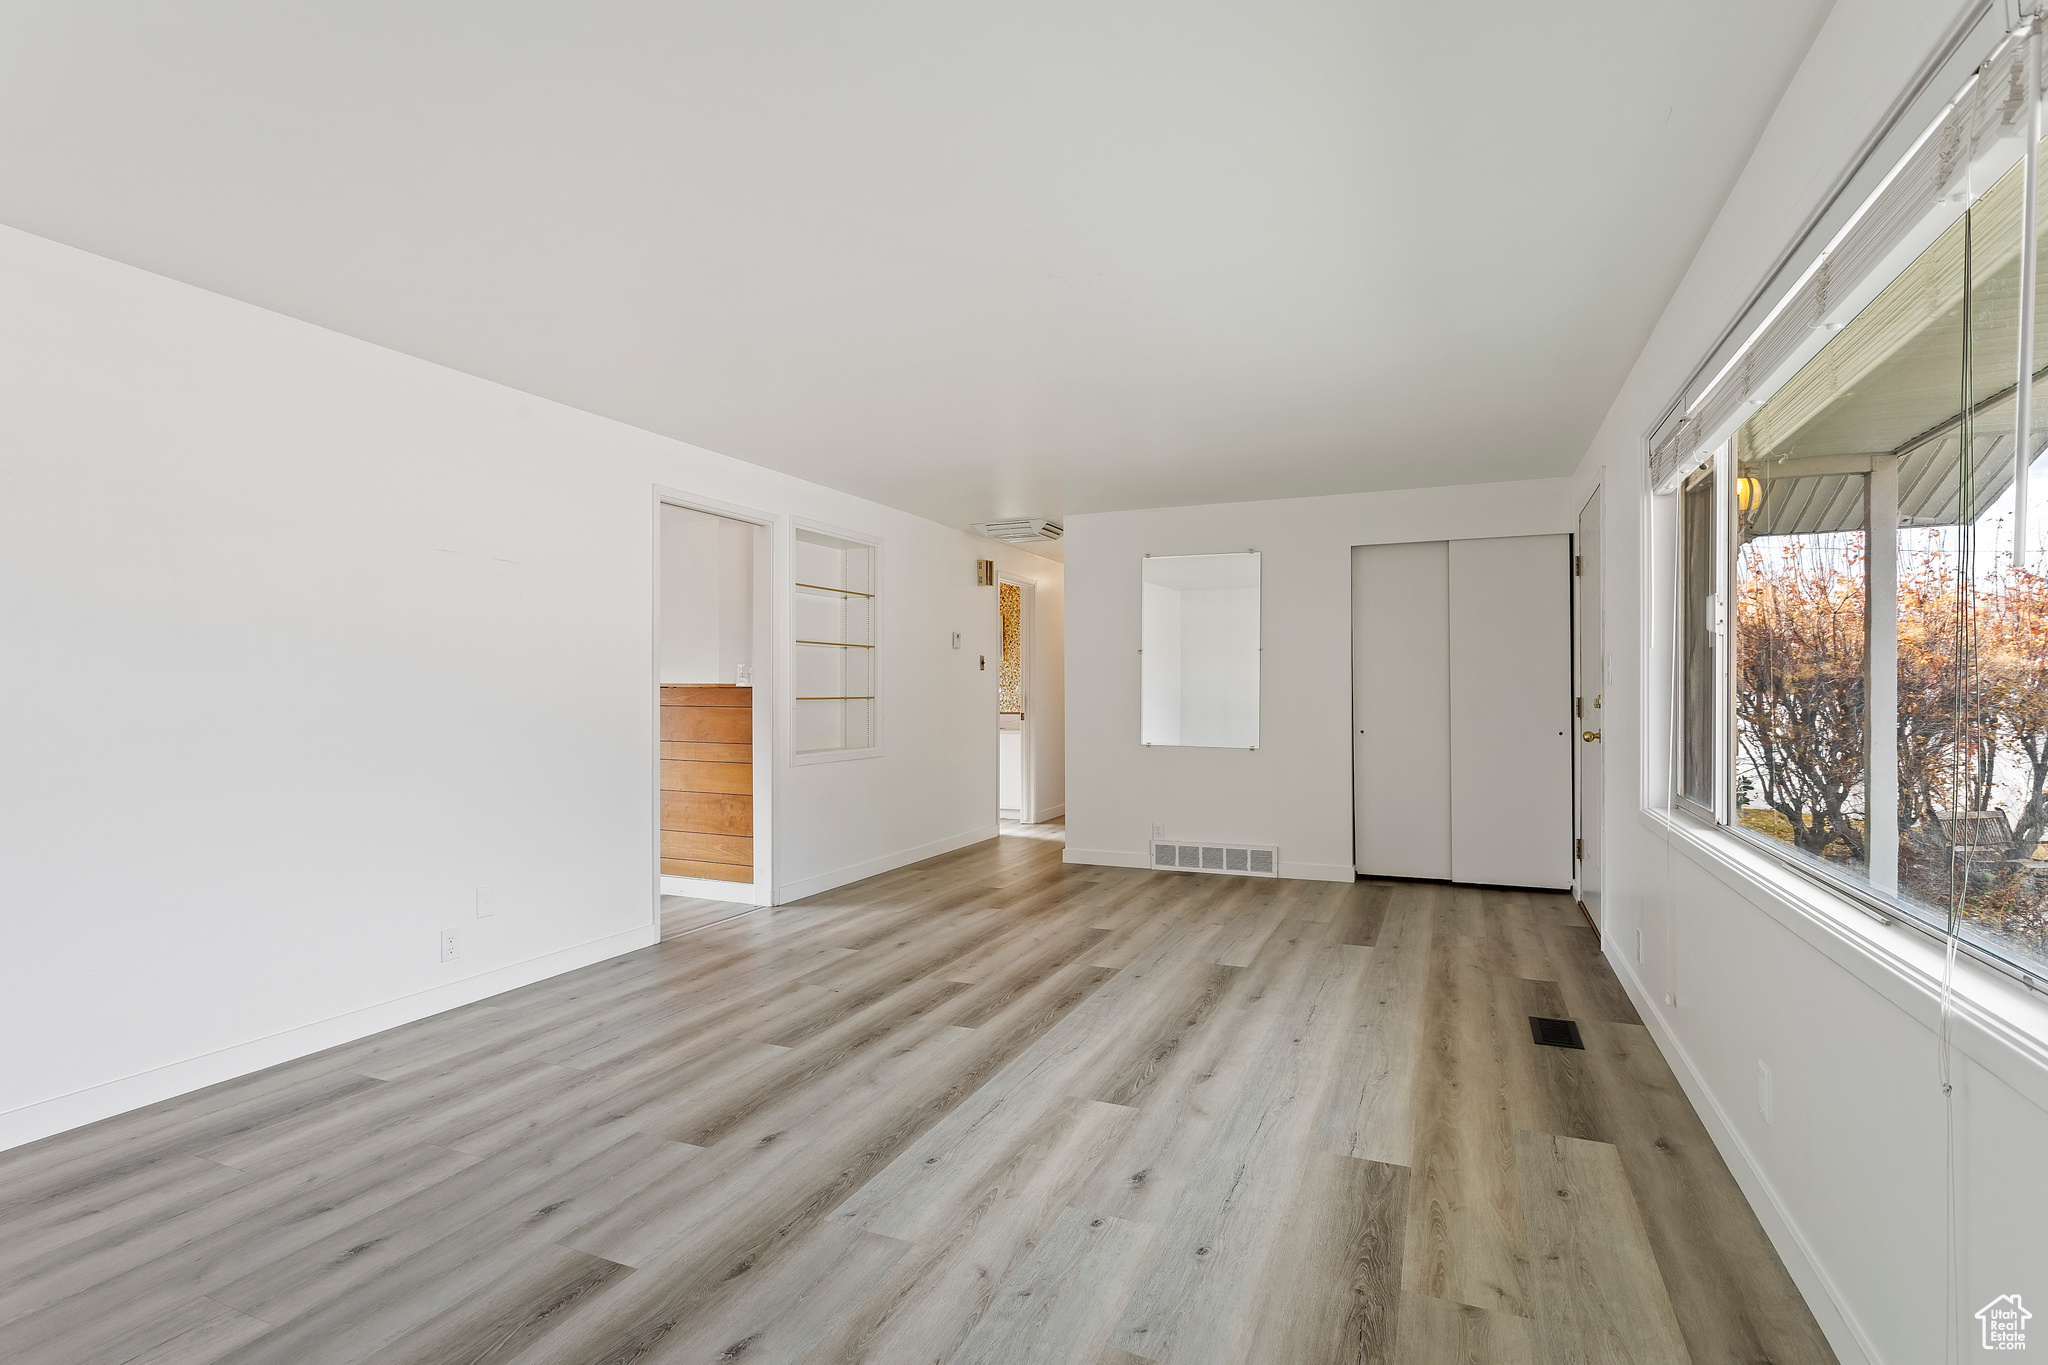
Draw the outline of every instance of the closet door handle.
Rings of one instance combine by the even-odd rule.
[[[1601,731],[1587,730],[1582,732],[1582,741],[1590,743],[1601,739]]]

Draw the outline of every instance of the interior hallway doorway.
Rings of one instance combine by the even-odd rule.
[[[998,766],[997,800],[999,821],[1037,822],[1030,758],[1030,703],[1028,682],[1036,586],[1024,579],[999,574],[997,583],[1000,624],[1000,652],[998,658],[998,711],[997,720]]]

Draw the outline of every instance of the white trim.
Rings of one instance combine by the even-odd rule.
[[[1763,851],[1747,848],[1740,839],[1682,814],[1666,819],[1662,812],[1640,812],[1641,820],[1678,852],[1933,1033],[1939,1028],[1943,949],[1936,938],[1902,924],[1887,923],[1785,867]],[[1953,1038],[1957,1049],[2036,1105],[2048,1110],[2048,1000],[2002,973],[1959,954],[1955,970]]]
[[[777,904],[786,904],[920,861],[998,837],[999,827],[995,821],[958,834],[818,875],[789,881],[783,884],[783,899]]]
[[[660,878],[661,894],[665,896],[678,896],[748,906],[762,906],[770,903],[762,898],[759,888],[751,882],[733,882],[663,873]]]
[[[1883,1357],[1768,1178],[1675,1033],[1619,949],[1619,939],[1610,936],[1603,949],[1605,955],[1729,1169],[1842,1365],[1887,1365]]]
[[[1150,861],[1146,854],[1107,850],[1084,849],[1067,846],[1062,855],[1063,863],[1074,864],[1149,869]]]
[[[1064,817],[1065,807],[1063,802],[1036,811],[1037,819],[1027,823],[1038,824],[1045,824]]]
[[[787,659],[780,645],[784,635],[785,586],[790,576],[780,515],[656,484],[654,488],[654,611],[653,650],[655,743],[652,781],[655,891],[652,922],[659,933],[662,888],[660,807],[661,607],[661,506],[667,504],[757,526],[764,534],[757,537],[754,582],[755,633],[752,726],[753,812],[754,816],[752,905],[776,904],[776,831],[778,827],[777,743],[782,729],[776,723]],[[762,632],[767,632],[768,649],[761,648]]]
[[[284,1063],[646,947],[660,941],[657,925],[635,928],[390,1000],[0,1113],[0,1151]]]

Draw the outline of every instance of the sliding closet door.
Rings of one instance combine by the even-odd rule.
[[[1555,888],[1570,887],[1572,834],[1569,537],[1555,535],[1455,541],[1449,543],[1449,679],[1452,877],[1457,882]]]
[[[1363,546],[1353,548],[1353,711],[1355,852],[1360,875],[1444,879],[1452,877],[1452,820],[1447,545],[1440,542]]]

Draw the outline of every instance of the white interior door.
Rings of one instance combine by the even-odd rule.
[[[1452,541],[1448,547],[1448,623],[1452,881],[1565,889],[1572,883],[1573,796],[1570,537],[1552,535]]]
[[[1579,737],[1575,745],[1579,768],[1577,791],[1578,864],[1576,869],[1579,896],[1593,924],[1604,932],[1601,897],[1604,844],[1604,791],[1605,669],[1600,489],[1596,489],[1579,514],[1574,584],[1577,664],[1576,725]]]
[[[1444,879],[1452,877],[1450,666],[1448,639],[1448,545],[1438,542],[1353,547],[1353,709],[1355,860],[1360,875]]]

